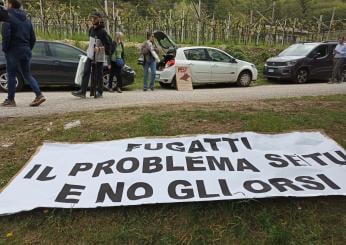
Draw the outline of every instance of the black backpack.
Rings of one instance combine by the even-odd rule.
[[[105,34],[107,42],[108,43],[104,44],[105,48],[105,54],[109,56],[113,54],[115,50],[115,47],[112,39],[108,33],[106,31]]]

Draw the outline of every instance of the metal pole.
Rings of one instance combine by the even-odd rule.
[[[105,0],[104,5],[105,3],[105,11],[107,20],[106,21],[106,25],[107,31],[109,34],[110,28],[109,20],[108,15],[109,17],[108,12],[108,2],[109,1]]]
[[[201,21],[201,0],[199,0],[198,11],[198,16],[197,31],[197,45],[199,45],[200,41],[200,37]]]
[[[335,12],[336,8],[334,6],[332,15],[329,28],[327,38],[328,41],[330,37],[331,28],[332,30],[332,25],[334,21]]]

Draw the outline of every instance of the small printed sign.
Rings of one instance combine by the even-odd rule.
[[[191,69],[188,67],[184,67],[178,66],[176,69],[176,74],[177,90],[180,91],[191,91],[193,90],[192,81],[192,76]]]

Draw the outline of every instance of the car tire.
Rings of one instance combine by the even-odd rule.
[[[110,75],[109,71],[105,71],[103,74],[103,88],[104,90],[108,90],[109,77]],[[112,88],[115,89],[115,88],[117,84],[117,80],[115,75],[113,78]]]
[[[159,82],[160,86],[165,89],[167,89],[172,88],[172,87],[171,83],[167,83]]]
[[[1,72],[0,70],[0,90],[6,92],[8,91],[8,76],[6,70],[2,70]],[[24,85],[24,81],[22,77],[18,76],[17,75],[16,92],[22,91],[21,90],[23,89]]]
[[[343,69],[341,77],[342,77],[341,80],[342,82],[346,82],[346,67],[343,68],[345,69]]]
[[[295,82],[299,84],[303,84],[308,82],[309,78],[309,74],[307,69],[303,68],[303,69],[298,70],[298,73],[297,71]]]
[[[250,86],[250,85],[252,81],[252,76],[251,72],[247,71],[243,71],[239,76],[237,81],[237,85],[241,87],[246,87]]]
[[[171,88],[176,89],[177,89],[177,85],[176,76],[174,76],[173,80],[172,78]]]

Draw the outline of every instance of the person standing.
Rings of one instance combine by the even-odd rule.
[[[32,76],[30,64],[32,56],[32,50],[35,44],[36,39],[32,24],[27,18],[25,12],[19,8],[21,8],[21,2],[18,0],[8,0],[8,17],[2,25],[2,37],[3,35],[2,49],[5,54],[8,79],[8,97],[1,105],[5,107],[12,107],[16,106],[15,99],[16,81],[16,77],[18,73],[18,66],[24,79],[29,83],[36,96],[30,105],[33,107],[38,106],[47,100],[42,94],[40,88],[36,79]]]
[[[340,36],[338,39],[338,43],[334,51],[334,63],[332,77],[329,83],[341,83],[344,78],[342,76],[344,75],[342,75],[344,67],[344,61],[346,58],[346,46],[344,42],[344,37]]]
[[[115,35],[115,40],[113,43],[112,47],[114,47],[112,53],[109,57],[108,62],[108,67],[110,71],[109,81],[108,88],[110,92],[114,92],[113,87],[113,80],[114,76],[116,76],[117,82],[116,86],[116,90],[118,93],[122,93],[122,87],[123,83],[122,82],[121,71],[125,64],[125,60],[123,38],[123,33],[118,31]]]
[[[106,54],[109,54],[110,52],[111,41],[109,40],[108,35],[105,29],[104,23],[102,21],[102,15],[96,12],[91,14],[91,20],[92,26],[89,30],[89,46],[87,52],[88,58],[86,62],[81,84],[81,90],[72,92],[72,95],[78,97],[82,98],[86,98],[86,93],[88,88],[90,76],[91,74],[91,81],[90,96],[94,96],[95,99],[102,98],[103,94],[103,66],[105,61]]]
[[[144,42],[141,48],[141,54],[144,55],[144,66],[143,64],[144,72],[144,86],[143,91],[147,91],[148,87],[147,83],[149,74],[149,67],[151,72],[151,77],[150,88],[152,91],[154,90],[156,74],[156,62],[160,62],[158,56],[159,50],[155,44],[154,41],[154,35],[152,32],[148,32],[147,35],[147,41]]]

